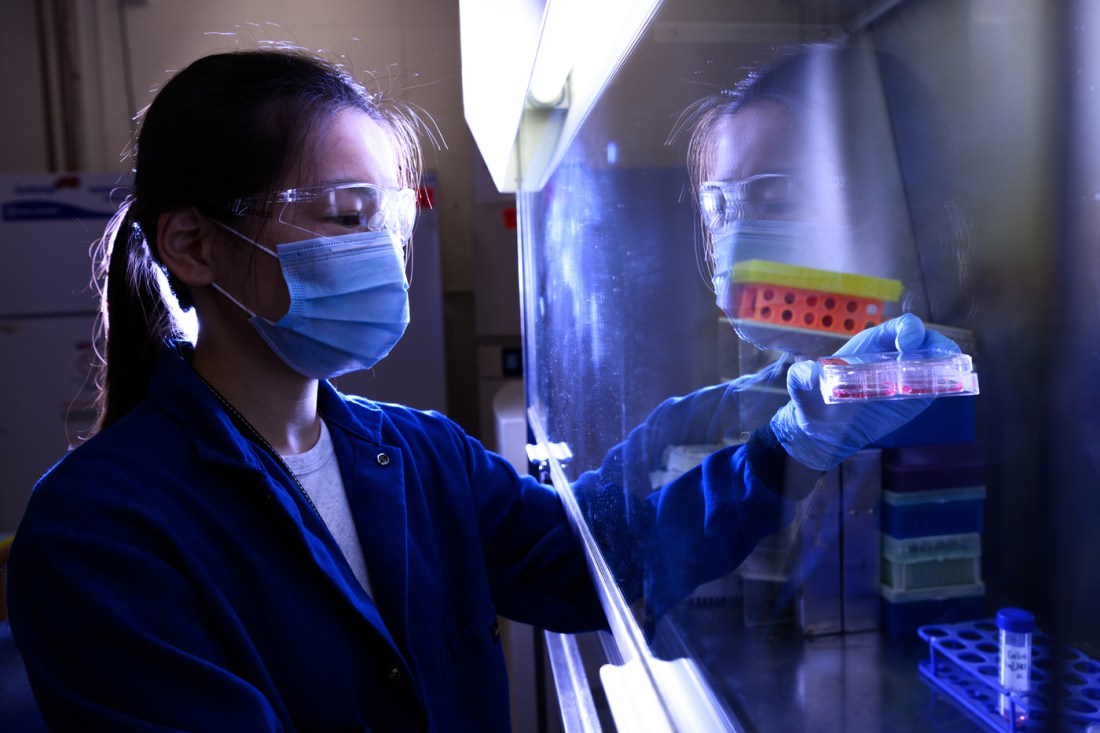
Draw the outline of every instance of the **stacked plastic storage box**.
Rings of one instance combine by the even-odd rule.
[[[984,463],[981,445],[965,432],[951,436],[948,430],[948,437],[968,437],[963,442],[892,446],[882,451],[882,548],[881,567],[882,623],[885,631],[893,635],[912,634],[921,625],[979,618],[983,613],[984,585],[981,579],[981,536],[984,518]],[[965,410],[971,398],[940,400],[947,412]]]

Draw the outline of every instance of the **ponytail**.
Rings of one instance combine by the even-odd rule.
[[[126,202],[111,220],[101,241],[98,267],[101,297],[98,344],[101,350],[96,383],[99,389],[97,401],[97,418],[93,434],[115,422],[145,397],[156,360],[165,340],[179,335],[172,308],[165,298],[169,296],[162,285],[163,271],[151,255],[146,238],[133,213],[133,200]]]

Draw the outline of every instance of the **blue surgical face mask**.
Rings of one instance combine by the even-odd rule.
[[[277,246],[274,253],[226,225],[220,226],[278,260],[290,294],[289,312],[276,322],[256,315],[215,283],[213,287],[248,314],[252,325],[267,344],[288,366],[307,377],[325,379],[371,367],[388,354],[404,334],[410,318],[408,290],[400,244],[395,235],[386,230],[316,238]]]
[[[752,260],[761,260],[818,269],[842,269],[838,262],[844,258],[844,252],[837,232],[815,222],[780,220],[738,220],[713,241],[717,269],[715,274],[726,273],[737,263]]]
[[[837,255],[831,250],[820,226],[806,222],[778,220],[742,220],[736,222],[713,241],[715,268],[712,279],[718,298],[718,305],[728,312],[729,301],[724,302],[725,290],[731,286],[733,274],[740,263],[756,260],[819,269],[834,269],[837,261]]]

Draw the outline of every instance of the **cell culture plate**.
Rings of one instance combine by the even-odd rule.
[[[818,360],[822,368],[820,387],[825,402],[829,404],[873,400],[892,400],[950,396],[975,395],[979,393],[977,374],[973,370],[972,358],[965,354],[937,349],[926,349],[910,352],[891,352],[823,357]]]

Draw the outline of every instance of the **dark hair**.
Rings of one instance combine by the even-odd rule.
[[[183,311],[192,307],[187,287],[164,269],[159,261],[156,238],[158,220],[162,214],[192,208],[211,219],[226,221],[234,216],[228,207],[239,198],[269,195],[304,161],[337,112],[350,107],[368,114],[392,134],[397,151],[402,185],[417,187],[420,172],[419,119],[411,109],[377,93],[370,93],[342,67],[298,49],[282,48],[223,53],[200,58],[168,80],[144,114],[132,152],[133,176],[132,192],[110,223],[100,244],[98,278],[106,283],[101,289],[100,343],[106,342],[97,377],[99,389],[97,431],[114,422],[145,397],[155,362],[165,340],[182,335],[174,315],[173,293]]]

